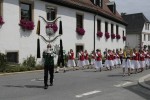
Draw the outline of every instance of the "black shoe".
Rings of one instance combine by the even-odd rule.
[[[45,84],[44,89],[48,89],[48,85],[46,85]]]
[[[53,83],[50,83],[50,86],[53,86]]]
[[[59,71],[54,72],[57,73],[59,73]]]

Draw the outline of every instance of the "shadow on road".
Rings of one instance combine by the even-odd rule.
[[[4,87],[10,87],[23,88],[43,88],[43,86],[33,85],[4,85]]]
[[[135,85],[134,85],[123,87],[124,88],[142,97],[146,100],[150,100],[150,90],[146,89],[142,87],[137,84]],[[134,98],[134,97],[133,96],[133,98]]]

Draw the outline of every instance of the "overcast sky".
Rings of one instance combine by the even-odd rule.
[[[119,13],[124,12],[128,14],[137,13],[141,13],[142,12],[146,17],[147,18],[148,18],[150,22],[150,0],[109,0],[111,1],[115,1],[117,9],[117,10]]]

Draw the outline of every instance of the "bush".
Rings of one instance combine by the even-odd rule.
[[[29,67],[33,67],[31,68],[35,67],[36,63],[36,61],[35,56],[34,58],[31,54],[29,58],[28,56],[27,59],[23,61],[23,66]]]
[[[0,71],[1,71],[5,70],[7,62],[6,57],[6,55],[2,53],[0,53]]]

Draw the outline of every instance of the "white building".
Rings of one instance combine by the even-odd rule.
[[[150,21],[142,14],[144,13],[136,13],[134,14],[127,14],[123,15],[124,20],[128,23],[127,30],[126,28],[127,32],[126,31],[127,35],[127,41],[126,39],[127,46],[129,46],[131,48],[144,48],[144,46],[149,47],[146,49],[150,49]]]
[[[115,49],[124,48],[126,42],[121,38],[126,35],[126,24],[122,17],[120,16],[116,10],[116,6],[114,2],[110,2],[109,0],[72,0],[0,0],[0,14],[5,22],[0,28],[0,52],[7,54],[7,57],[10,62],[22,63],[24,59],[31,55],[36,57],[37,53],[37,41],[38,35],[36,34],[37,24],[38,20],[41,20],[41,35],[46,36],[45,32],[45,28],[46,24],[44,22],[39,16],[42,16],[48,20],[51,20],[57,17],[61,17],[61,19],[63,26],[63,34],[61,37],[63,41],[63,48],[66,52],[73,48],[75,55],[80,49],[84,50],[86,49],[89,53],[93,50],[98,48],[102,50],[102,53],[106,48],[111,49]],[[26,19],[34,22],[35,27],[32,31],[22,29],[19,24],[21,19]],[[111,33],[118,34],[120,35],[120,39],[111,39],[111,37],[107,40],[105,36],[105,32],[108,32],[111,36]],[[85,29],[85,34],[82,36],[77,34],[76,29],[78,27]],[[46,47],[46,43],[40,37],[41,54]],[[101,38],[96,35],[98,31],[102,32],[104,34]],[[57,39],[53,44],[59,44],[59,39]],[[57,30],[56,35],[60,34]],[[60,18],[57,22],[58,26]],[[40,61],[40,59],[37,60]]]

